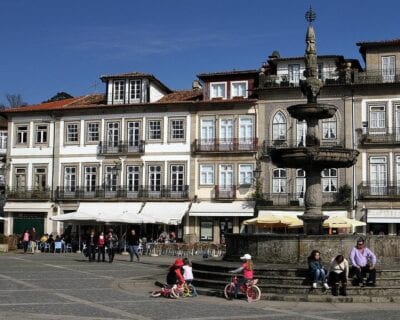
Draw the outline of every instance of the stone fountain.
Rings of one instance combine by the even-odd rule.
[[[319,121],[323,119],[332,118],[335,114],[337,110],[336,106],[317,102],[317,98],[323,85],[321,80],[318,79],[316,46],[315,43],[315,33],[311,22],[315,19],[315,13],[310,9],[306,14],[306,18],[309,23],[306,35],[306,42],[305,61],[306,69],[304,73],[306,80],[302,82],[301,87],[302,92],[307,98],[307,103],[290,106],[288,110],[291,116],[299,121],[305,121],[307,124],[307,128],[305,145],[298,147],[279,148],[269,147],[269,154],[273,163],[279,167],[288,168],[302,168],[306,173],[305,211],[303,215],[298,217],[304,221],[304,233],[318,235],[325,233],[322,226],[324,220],[329,217],[323,215],[321,210],[322,204],[321,171],[326,168],[347,168],[353,166],[357,159],[359,152],[352,149],[339,148],[336,146],[321,146],[320,139]]]

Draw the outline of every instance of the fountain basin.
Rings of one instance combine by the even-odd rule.
[[[335,114],[337,110],[336,106],[330,104],[318,103],[308,103],[306,104],[300,104],[291,106],[287,108],[288,112],[290,113],[291,117],[295,118],[301,121],[311,119],[323,119],[332,118]]]
[[[278,167],[297,168],[317,168],[321,169],[328,168],[347,168],[352,166],[356,163],[359,153],[357,150],[332,147],[304,147],[282,148],[277,148],[269,147],[269,153],[273,163]]]

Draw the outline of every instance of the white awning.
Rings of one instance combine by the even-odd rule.
[[[234,216],[243,217],[251,217],[254,215],[254,211],[255,201],[236,201],[229,203],[217,203],[204,201],[199,203],[193,203],[191,207],[189,212],[189,216],[202,216],[225,217],[230,217]]]
[[[5,204],[4,208],[4,212],[47,212],[52,208],[54,204],[50,202],[8,202],[8,200]]]
[[[400,209],[368,209],[367,212],[367,222],[370,223],[400,223]]]
[[[0,217],[0,221],[2,221],[7,220],[3,217]]]
[[[165,224],[176,225],[181,223],[183,217],[188,210],[190,202],[146,202],[141,212],[140,213],[145,217],[154,218],[155,223],[161,223]]]
[[[139,212],[144,203],[138,202],[81,202],[77,211],[53,217],[50,219],[57,221],[86,221],[131,223],[147,223],[140,216]]]
[[[295,216],[303,215],[304,211],[295,211],[275,210],[260,210],[258,214],[258,216],[278,215]],[[335,210],[331,211],[322,211],[323,215],[325,215],[329,217],[339,216],[343,217],[347,217],[347,211],[345,210]]]

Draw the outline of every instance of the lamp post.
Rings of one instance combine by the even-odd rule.
[[[262,199],[263,195],[262,195],[261,176],[262,169],[261,166],[261,162],[259,158],[259,154],[257,153],[255,157],[256,161],[256,165],[253,171],[254,186],[255,188],[254,194],[254,198],[257,200]]]

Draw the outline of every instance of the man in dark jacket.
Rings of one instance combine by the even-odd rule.
[[[140,241],[139,234],[138,236],[133,228],[129,234],[128,234],[126,239],[130,256],[130,260],[132,263],[135,255],[139,263],[140,260],[140,257],[138,251],[140,243]]]
[[[91,230],[86,242],[86,246],[88,254],[89,262],[95,261],[95,257],[97,240],[94,230]]]

